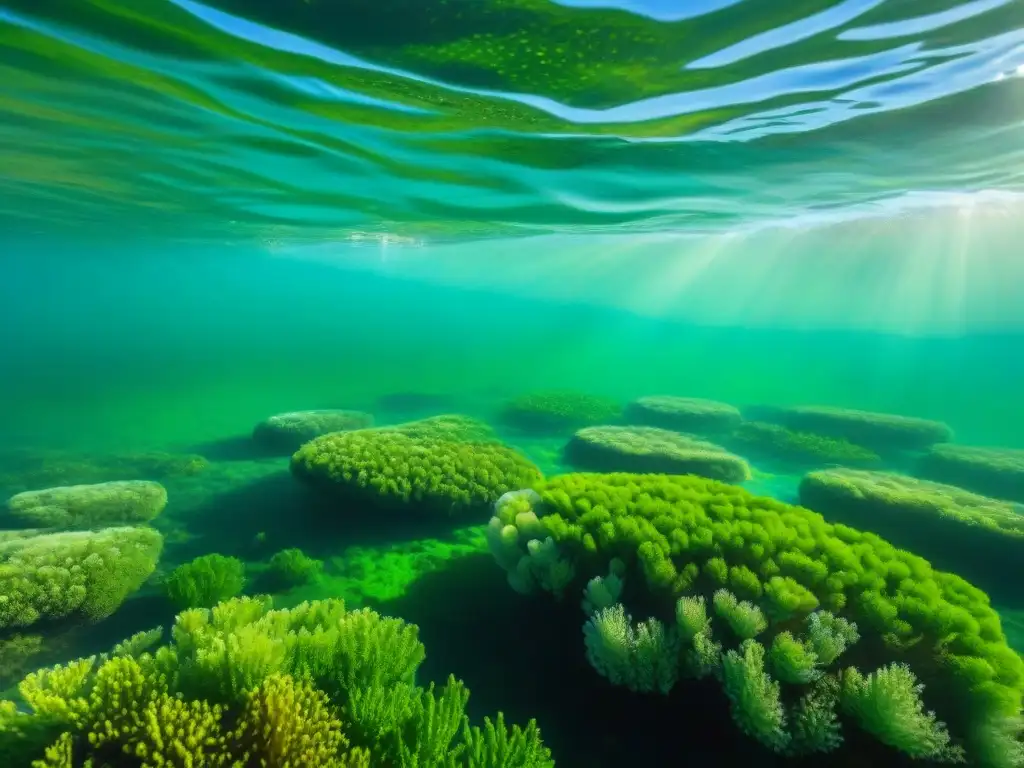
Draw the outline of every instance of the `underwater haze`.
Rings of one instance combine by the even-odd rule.
[[[0,767],[15,768],[614,768],[623,765],[1024,767],[1024,5],[1018,0],[118,0],[0,1]]]

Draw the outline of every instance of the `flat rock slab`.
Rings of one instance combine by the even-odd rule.
[[[8,500],[7,509],[10,515],[22,523],[40,528],[79,529],[113,525],[140,524],[150,521],[162,512],[167,503],[167,490],[155,481],[131,480],[82,485],[65,486],[19,493]]]
[[[356,430],[371,427],[374,422],[373,415],[360,411],[328,409],[287,412],[275,415],[256,425],[252,438],[262,447],[286,455],[293,453],[302,445],[317,437],[330,433]]]

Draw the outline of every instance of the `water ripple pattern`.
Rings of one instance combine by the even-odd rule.
[[[275,242],[381,239],[409,243],[559,232],[629,233],[715,231],[879,206],[920,194],[985,192],[1024,195],[1024,0],[299,0],[0,0],[0,219],[7,230],[118,233]]]

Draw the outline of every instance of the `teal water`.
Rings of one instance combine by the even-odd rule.
[[[912,0],[460,0],[0,2],[0,764],[3,768],[326,767],[419,768],[589,768],[683,762],[767,766],[1024,766],[1024,571],[1024,176],[1024,8],[1018,0],[925,3]],[[326,409],[351,412],[309,432],[287,431],[273,416]],[[478,728],[500,711],[516,730],[509,754]],[[687,398],[666,416],[644,398]],[[74,673],[26,674],[86,657]],[[696,632],[688,622],[701,598],[710,619]],[[116,642],[160,626],[110,660]]]

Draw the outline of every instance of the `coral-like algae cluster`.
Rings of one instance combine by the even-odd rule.
[[[740,411],[732,405],[705,399],[662,395],[642,397],[628,405],[625,416],[630,423],[657,427],[684,432],[694,432],[700,434],[729,432],[743,420]]]
[[[766,422],[748,421],[739,425],[726,441],[727,445],[743,454],[780,462],[805,466],[841,465],[854,467],[875,466],[881,463],[881,458],[874,451],[855,444],[846,439],[830,437],[809,432],[794,431],[783,426]]]
[[[622,416],[622,407],[615,401],[605,397],[575,391],[547,391],[527,394],[514,398],[506,403],[501,413],[501,420],[509,426],[527,433],[540,434],[560,434],[570,432],[583,427],[618,422]]]
[[[694,474],[727,482],[742,482],[750,479],[751,473],[746,461],[717,445],[686,435],[655,427],[597,426],[578,430],[565,448],[565,456],[568,463],[578,468],[597,471],[681,474]]]
[[[499,443],[446,440],[411,436],[395,430],[382,429],[325,435],[302,446],[292,457],[291,469],[298,478],[330,489],[346,500],[367,504],[375,509],[398,510],[406,509],[453,515],[482,514],[503,493],[528,486],[540,479],[540,471],[521,454]]]
[[[979,447],[950,444],[937,444],[921,460],[917,473],[925,478],[953,484],[988,496],[1024,503],[1024,450],[1018,449]]]
[[[586,584],[584,605],[591,617],[584,631],[589,659],[605,677],[641,690],[669,690],[679,678],[715,676],[721,682],[738,727],[780,754],[829,751],[840,746],[849,721],[905,755],[997,767],[1016,765],[1024,758],[1018,734],[1024,678],[1024,662],[1007,644],[1000,622],[985,593],[958,576],[934,570],[925,559],[896,548],[876,535],[826,521],[815,513],[714,481],[691,476],[571,474],[550,479],[534,489],[508,495],[498,503],[488,529],[489,546],[517,591],[543,589],[562,596]],[[673,619],[668,627],[656,616],[636,626],[622,607],[623,583],[633,588],[635,601]]]
[[[119,527],[90,531],[68,532],[35,535],[31,532],[7,533],[0,541],[0,628],[28,626],[40,621],[70,619],[96,621],[111,615],[132,592],[136,591],[154,570],[162,549],[163,541],[159,531],[141,527]]]
[[[245,565],[241,560],[214,553],[210,553],[196,558],[175,568],[164,580],[163,585],[166,595],[179,609],[190,608],[209,608],[222,601],[239,595],[245,584]]]
[[[29,674],[18,687],[29,711],[19,711],[12,701],[0,701],[0,762],[5,765],[31,765],[35,768],[70,768],[74,766],[250,766],[346,768],[444,766],[448,768],[550,768],[554,765],[534,720],[524,728],[507,726],[502,715],[473,727],[464,711],[470,692],[452,675],[442,688],[416,686],[415,674],[425,655],[416,626],[366,610],[349,611],[337,600],[301,604],[289,610],[272,610],[269,600],[240,598],[206,609],[187,610],[177,616],[168,645],[161,645],[162,631],[141,633],[109,652]]]
[[[498,438],[492,426],[481,420],[460,414],[442,414],[382,428],[384,430],[397,431],[410,437],[469,442],[496,442]]]

